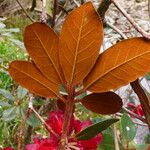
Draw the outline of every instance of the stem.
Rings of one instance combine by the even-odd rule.
[[[139,80],[138,79],[136,80],[135,81],[130,83],[134,91],[137,95],[139,98],[142,108],[143,109],[147,124],[148,124],[149,130],[150,128],[150,115],[149,117],[150,111],[149,101],[147,97],[147,96],[139,83]]]
[[[123,39],[127,39],[127,37],[123,32],[122,33],[120,29],[119,31],[119,29],[108,22],[106,22],[106,24],[120,35]]]
[[[146,120],[143,118],[139,116],[131,111],[124,107],[122,108],[124,112],[125,110],[125,112],[139,120],[140,120],[145,123],[146,123]]]
[[[71,118],[73,114],[74,102],[74,88],[70,87],[66,88],[68,89],[68,95],[67,99],[65,112],[64,117],[64,122],[63,126],[62,135],[61,137],[59,149],[62,150],[66,150],[66,146],[68,143],[67,144],[68,140],[68,133],[70,124]]]
[[[117,0],[111,0],[111,1],[118,9],[127,19],[138,32],[144,37],[148,39],[150,39],[150,34],[148,33],[139,26],[129,14],[127,14],[127,12],[122,8],[118,2],[115,1]]]
[[[55,24],[55,21],[58,8],[58,1],[56,0],[54,0],[53,13],[52,23],[51,27],[54,28]]]
[[[111,3],[112,3],[111,0],[102,0],[97,10],[97,11],[101,18],[104,23],[105,23],[105,15],[107,11],[108,10]]]
[[[117,131],[115,123],[113,126],[114,132],[114,140],[115,146],[115,150],[119,150],[119,146],[118,142]]]
[[[150,17],[150,0],[148,0],[148,7],[149,19]]]
[[[40,21],[43,23],[46,23],[47,22],[47,18],[46,7],[46,0],[42,0],[42,10],[41,17]]]
[[[26,14],[27,18],[29,18],[31,22],[35,22],[34,21],[30,16],[22,5],[19,0],[16,0],[19,5],[22,9],[25,14]]]
[[[81,4],[77,1],[75,0],[72,1],[78,6],[76,7],[80,7]]]
[[[29,98],[29,107],[36,115],[45,127],[49,132],[53,134],[57,137],[59,136],[52,130],[52,129],[45,121],[38,113],[34,108],[32,103],[33,97],[30,93]]]

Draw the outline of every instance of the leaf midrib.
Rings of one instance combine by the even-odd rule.
[[[61,75],[60,74],[54,62],[53,61],[53,60],[47,51],[40,38],[36,32],[36,29],[35,31],[33,27],[32,30],[40,42],[40,43],[42,46],[49,59],[52,64],[54,68],[54,69],[59,77],[60,81],[62,81]],[[51,51],[54,45],[55,40],[53,38],[53,43],[51,49],[50,49]],[[56,36],[57,36],[57,35],[56,34]],[[45,75],[44,74],[44,76],[45,76]],[[50,79],[50,81],[51,81],[51,80]]]
[[[83,10],[83,12],[81,24],[79,31],[79,34],[77,40],[77,45],[75,51],[75,56],[74,61],[73,65],[74,63],[71,76],[70,83],[72,83],[74,78],[75,70],[77,60],[78,52],[80,41],[82,31],[83,25],[83,19],[85,14],[85,10]]]
[[[57,96],[58,94],[50,88],[42,83],[41,81],[37,79],[23,71],[18,69],[18,68],[14,66],[14,70],[15,69],[23,74],[25,74],[25,75],[39,83],[40,85],[44,86],[44,87],[52,92],[53,92],[53,94]]]
[[[149,53],[150,53],[150,51],[143,53],[130,59],[127,61],[120,64],[119,64],[111,69],[105,72],[105,73],[98,77],[85,87],[85,89],[88,89],[90,87],[96,82],[106,75],[110,72],[114,71],[115,69],[120,67],[126,64],[135,59],[137,59],[143,55],[145,55]]]

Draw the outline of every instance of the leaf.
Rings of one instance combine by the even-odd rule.
[[[31,115],[30,116],[27,120],[27,122],[30,126],[35,127],[37,127],[41,125],[41,123],[37,117],[33,114]]]
[[[3,89],[0,89],[0,95],[1,95],[7,99],[11,100],[12,101],[16,100],[15,99],[13,95],[7,90]]]
[[[100,92],[104,92],[108,91],[112,89],[116,89],[131,82],[135,80],[146,73],[150,70],[150,64],[149,66],[150,58],[150,42],[142,38],[134,38],[130,39],[124,40],[113,46],[100,55],[96,63],[96,64],[90,73],[84,81],[85,90],[86,89],[96,93]]]
[[[23,87],[29,90],[29,91],[34,93],[40,96],[52,98],[59,96],[59,93],[57,85],[53,83],[46,79],[32,63],[24,61],[15,61],[10,64],[9,71],[10,74],[16,82],[20,84]]]
[[[25,46],[29,54],[38,68],[42,73],[45,76],[51,81],[58,84],[59,83],[60,85],[61,81],[61,73],[58,58],[59,57],[58,52],[58,45],[59,39],[55,32],[49,27],[45,24],[36,22],[30,25],[25,28],[24,39]]]
[[[128,115],[126,114],[124,114],[121,119],[121,128],[124,139],[129,142],[133,140],[136,134],[136,129],[135,125]]]
[[[108,120],[104,120],[102,121],[97,123],[90,126],[77,134],[76,137],[78,140],[87,140],[95,136],[101,132],[105,130],[111,125],[116,122],[120,120],[117,119],[106,119]]]
[[[18,86],[17,91],[17,98],[22,99],[26,96],[28,91],[26,91],[28,90],[20,86]]]
[[[95,93],[87,96],[81,101],[84,106],[88,109],[96,113],[103,114],[113,114],[119,111],[120,111],[120,110],[122,106],[122,100],[118,95],[113,92],[108,92],[104,93]]]
[[[16,116],[16,107],[11,107],[11,108],[4,110],[3,113],[2,119],[5,121],[9,121],[13,120]]]
[[[150,144],[140,144],[142,145],[139,144],[137,145],[136,146],[136,150],[150,150]]]
[[[0,101],[0,106],[5,107],[10,107],[11,106],[8,102]]]
[[[100,143],[100,148],[103,150],[115,150],[114,142],[114,138],[112,134],[104,133],[103,135],[103,139],[101,145]]]
[[[89,72],[93,66],[94,65],[99,53],[103,38],[103,27],[102,23],[91,2],[87,2],[89,3],[86,3],[74,10],[67,16],[61,31],[60,37],[60,41],[59,45],[60,51],[59,55],[60,59],[60,63],[63,69],[66,81],[70,84],[76,84],[82,81]]]

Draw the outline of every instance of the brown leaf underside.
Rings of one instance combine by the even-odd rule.
[[[66,81],[70,84],[76,84],[82,81],[89,72],[93,66],[94,65],[99,53],[100,47],[102,43],[103,37],[103,27],[102,23],[91,2],[89,2],[72,11],[67,17],[62,28],[62,30],[60,36],[60,42],[59,46],[60,50],[60,62],[63,69]]]
[[[45,24],[36,22],[26,27],[24,35],[24,40],[25,46],[29,54],[33,60],[35,64],[44,76],[52,82],[59,84],[63,81],[61,76],[61,72],[58,57],[58,48],[59,38],[53,30]]]
[[[132,81],[136,80],[138,77],[142,76],[149,71],[150,71],[150,41],[148,41],[142,38],[134,38],[132,39],[124,40],[113,46],[100,55],[98,59],[96,64],[90,73],[86,78],[84,81],[84,88],[96,93],[100,92],[104,92],[108,91],[112,89],[116,89],[122,86],[127,84]]]
[[[9,72],[13,79],[22,86],[26,88],[31,92],[40,96],[48,97],[50,98],[54,98],[59,97],[59,93],[57,85],[51,82],[42,75],[39,71],[32,63],[24,61],[15,61],[11,63],[9,68]]]
[[[118,95],[113,92],[107,92],[105,93],[95,93],[87,96],[82,100],[82,104],[88,109],[94,112],[101,114],[115,114],[113,113],[119,112],[122,106],[122,100]]]

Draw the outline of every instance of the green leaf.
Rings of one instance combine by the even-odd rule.
[[[76,135],[76,138],[79,140],[87,140],[95,136],[101,132],[105,130],[111,125],[116,122],[120,120],[118,119],[106,119],[108,120],[104,120],[90,126],[85,129]]]
[[[0,101],[0,106],[5,107],[10,107],[11,106],[8,102]]]
[[[150,144],[142,144],[140,145],[136,145],[136,150],[149,150],[150,148]]]
[[[147,134],[145,138],[145,142],[146,144],[150,144],[150,134]]]
[[[82,99],[86,96],[88,95],[86,94],[88,93],[84,92],[83,93],[77,96],[76,99]]]
[[[30,126],[35,127],[37,127],[41,125],[41,123],[37,117],[36,118],[35,114],[34,114],[30,115],[30,116],[27,120],[27,122]]]
[[[150,80],[150,72],[148,72],[145,77],[147,80]]]
[[[135,125],[128,115],[127,114],[123,114],[122,118],[121,119],[121,128],[123,136],[124,139],[129,142],[133,140],[136,134],[137,129],[136,129]]]
[[[15,99],[13,95],[7,90],[3,89],[0,89],[0,95],[1,95],[7,99],[14,101]]]
[[[100,150],[115,150],[114,141],[114,137],[113,130],[109,128],[107,130],[102,133],[103,134],[103,138],[102,142],[99,147],[100,147]]]
[[[28,90],[20,86],[18,86],[17,91],[17,95],[18,99],[23,99],[27,94]]]
[[[11,108],[4,110],[3,113],[2,119],[5,121],[9,121],[13,120],[16,116],[16,107],[11,107]]]

